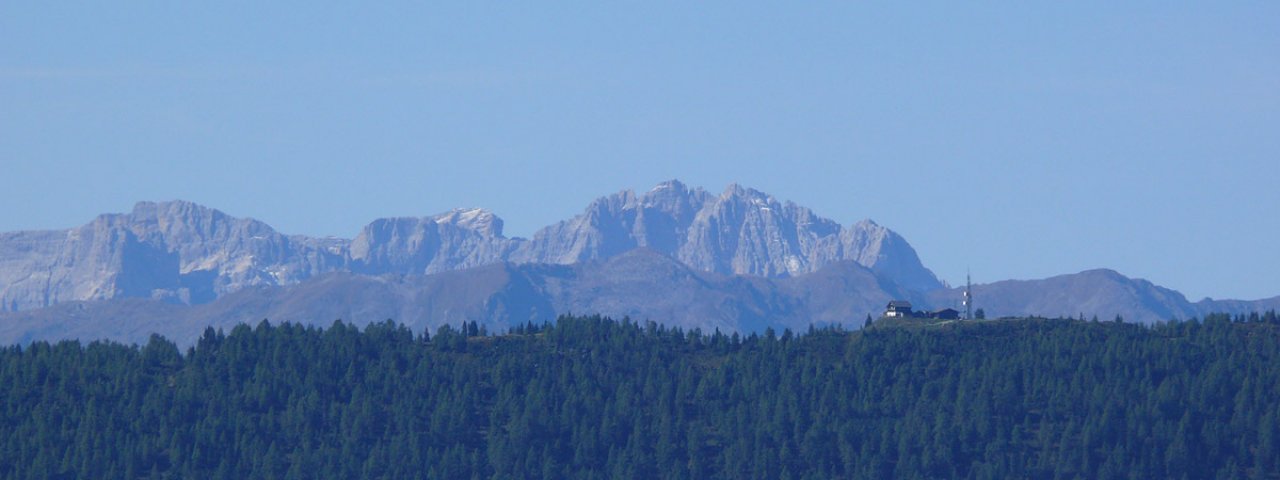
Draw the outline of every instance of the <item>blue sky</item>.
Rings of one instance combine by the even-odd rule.
[[[942,278],[959,283],[969,267],[979,281],[1042,277],[1104,266],[1183,291],[1190,298],[1258,298],[1280,295],[1280,27],[1280,3],[1083,2],[880,5],[774,5],[743,2],[511,5],[470,2],[448,8],[421,2],[333,7],[306,2],[94,2],[90,5],[8,1],[0,6],[0,186],[0,231],[67,227],[85,223],[100,212],[126,211],[138,200],[187,199],[265,221],[283,232],[350,237],[374,217],[430,214],[461,206],[486,206],[507,220],[507,235],[526,236],[542,225],[577,214],[593,197],[675,178],[717,192],[733,181],[789,199],[845,224],[869,217],[903,234]]]

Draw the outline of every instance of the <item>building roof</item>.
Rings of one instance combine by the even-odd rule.
[[[895,301],[890,301],[887,308],[892,309],[911,309],[912,307],[911,303],[907,301],[901,300],[893,300]]]

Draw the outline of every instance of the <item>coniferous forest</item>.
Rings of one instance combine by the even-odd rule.
[[[826,329],[741,336],[674,329],[595,317],[562,317],[553,324],[523,326],[496,336],[471,324],[424,334],[387,321],[361,329],[339,322],[328,328],[262,324],[206,333],[187,351],[158,336],[142,347],[107,343],[37,343],[0,349],[0,478],[443,478],[782,478],[1280,478],[1280,321],[1270,313],[1248,317],[1219,316],[1147,327],[1113,322],[1034,319],[962,323],[926,328],[881,328],[855,332]]]

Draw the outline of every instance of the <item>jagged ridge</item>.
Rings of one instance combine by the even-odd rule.
[[[123,298],[153,298],[175,303],[200,304],[241,289],[254,286],[291,285],[326,272],[353,272],[365,274],[430,274],[503,262],[569,264],[612,257],[642,247],[668,255],[696,270],[728,274],[786,277],[813,272],[836,262],[850,259],[910,289],[924,292],[941,286],[905,240],[892,231],[866,219],[846,228],[801,206],[734,184],[717,196],[670,180],[641,195],[629,190],[595,200],[580,216],[541,229],[530,239],[504,237],[501,218],[483,209],[460,209],[429,217],[378,219],[366,226],[354,240],[283,235],[261,221],[231,217],[217,210],[182,201],[137,204],[130,214],[104,214],[85,226],[61,231],[0,233],[0,312],[46,307],[65,301]]]

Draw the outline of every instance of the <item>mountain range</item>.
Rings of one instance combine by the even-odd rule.
[[[580,215],[538,230],[530,239],[505,237],[501,218],[484,209],[458,209],[427,217],[377,219],[352,239],[283,235],[261,221],[234,217],[190,202],[138,203],[130,214],[103,214],[84,226],[66,230],[0,233],[0,343],[69,338],[141,341],[153,331],[178,339],[192,339],[208,325],[226,326],[265,319],[323,325],[340,318],[359,323],[392,318],[419,329],[474,320],[498,330],[516,323],[544,321],[566,312],[628,316],[705,330],[758,331],[767,327],[800,329],[812,324],[861,325],[867,315],[876,315],[890,299],[907,299],[926,309],[958,305],[961,290],[945,288],[902,236],[867,219],[845,226],[795,204],[734,184],[718,195],[669,180],[642,194],[625,191],[594,200]],[[1280,297],[1257,301],[1188,301],[1177,292],[1106,270],[1095,270],[1041,280],[997,282],[974,287],[976,302],[991,315],[1095,315],[1143,322],[1198,316],[1215,310],[1237,313],[1280,308]]]

